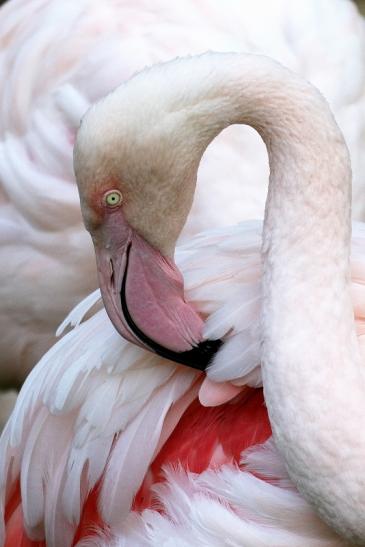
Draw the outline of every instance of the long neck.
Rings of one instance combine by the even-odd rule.
[[[249,124],[259,132],[267,146],[271,173],[266,210],[263,239],[263,308],[262,317],[263,347],[262,362],[265,396],[276,443],[298,488],[329,524],[350,541],[363,545],[365,541],[365,437],[363,430],[365,419],[365,382],[354,327],[353,312],[349,289],[349,260],[351,175],[347,148],[326,102],[311,85],[263,56],[213,55],[199,58],[195,69],[201,73],[201,86],[193,97],[188,117],[189,130],[196,135],[200,155],[212,138],[227,125],[238,123]]]

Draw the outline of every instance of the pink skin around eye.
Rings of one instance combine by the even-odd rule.
[[[105,215],[107,215],[115,209],[117,209],[123,204],[125,204],[125,195],[121,193],[116,184],[115,183],[115,187],[109,180],[108,184],[102,185],[98,187],[97,191],[94,191],[91,196],[88,197],[88,203],[89,207],[97,217],[99,217],[100,221],[104,221]],[[122,202],[117,206],[109,206],[106,202],[106,196],[113,192],[118,192],[122,197]]]

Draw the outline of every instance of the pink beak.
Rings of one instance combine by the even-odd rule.
[[[124,218],[122,210],[118,210],[110,214],[103,226],[103,236],[100,240],[94,239],[100,287],[106,310],[117,331],[128,340],[173,361],[201,370],[205,369],[221,344],[220,340],[202,341],[203,322],[192,306],[185,301],[183,279],[174,262],[163,256],[132,229]]]

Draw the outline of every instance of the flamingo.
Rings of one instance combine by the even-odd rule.
[[[158,0],[154,2],[118,0],[65,2],[61,0],[12,0],[1,7],[0,49],[0,68],[3,84],[0,91],[0,259],[2,266],[0,274],[0,381],[3,386],[18,386],[39,358],[56,340],[54,331],[70,309],[97,286],[91,244],[82,224],[72,166],[72,148],[79,121],[90,105],[146,65],[183,55],[214,49],[268,53],[315,83],[329,100],[350,147],[354,172],[354,196],[353,209],[355,218],[365,220],[364,184],[365,158],[363,152],[364,142],[365,64],[363,60],[365,33],[363,20],[351,2],[341,0],[269,1],[231,0],[223,5],[219,0],[173,2]],[[201,165],[195,202],[185,229],[185,238],[204,229],[227,225],[242,219],[262,217],[268,171],[264,147],[251,129],[231,127],[210,146]],[[240,155],[240,150],[247,150],[244,160]]]
[[[353,224],[351,282],[349,276],[351,172],[347,146],[324,98],[312,85],[267,57],[247,54],[209,53],[157,65],[138,74],[89,110],[78,133],[74,158],[83,217],[95,245],[101,291],[105,307],[83,322],[83,317],[101,300],[98,289],[76,307],[60,328],[74,327],[42,359],[27,378],[0,442],[1,535],[4,545],[111,545],[155,546],[164,545],[341,546],[364,543],[364,437],[362,431],[364,382],[363,351],[365,225]],[[178,248],[174,262],[175,245],[192,203],[199,161],[210,140],[231,123],[248,123],[259,132],[267,147],[270,165],[270,180],[264,225],[255,221],[203,233]]]

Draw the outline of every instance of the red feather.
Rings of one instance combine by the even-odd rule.
[[[151,505],[152,499],[150,492],[151,485],[163,480],[162,467],[167,465],[180,466],[189,471],[200,473],[209,467],[215,467],[228,462],[239,462],[242,451],[256,444],[264,442],[272,433],[265,404],[262,389],[246,389],[232,401],[216,407],[203,407],[197,399],[189,406],[171,435],[156,457],[144,482],[136,496],[133,509],[141,510]],[[24,530],[19,487],[7,506],[6,528],[7,532],[5,547],[45,547],[44,542],[34,542],[26,538]],[[98,500],[99,490],[97,486],[90,494],[84,506],[81,520],[74,539],[74,545],[84,537],[94,535],[98,529],[107,532],[107,528],[101,519],[98,510]]]

